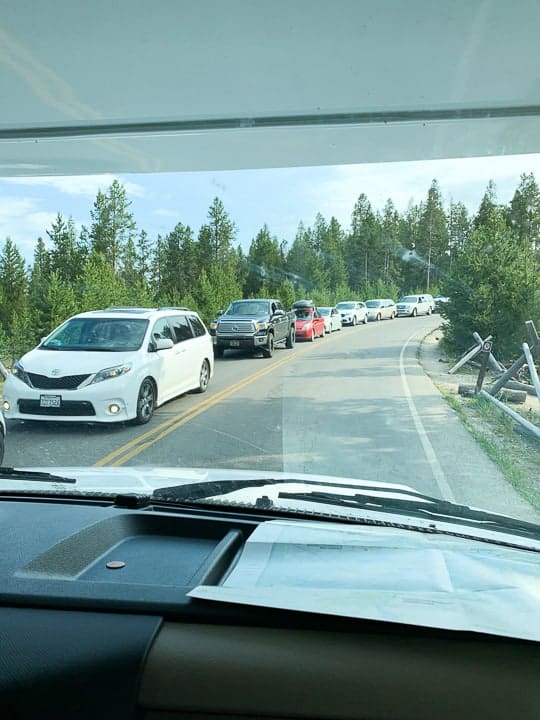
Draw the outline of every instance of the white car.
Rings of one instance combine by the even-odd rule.
[[[109,308],[79,314],[67,320],[13,366],[3,388],[3,410],[7,419],[101,422],[134,420],[141,425],[150,420],[156,407],[177,396],[192,390],[204,392],[213,374],[213,349],[210,335],[198,315],[186,308]]]
[[[373,321],[379,321],[383,319],[393,319],[396,317],[397,313],[396,305],[394,301],[390,299],[374,299],[366,301],[367,313],[368,320]]]
[[[336,330],[342,330],[342,320],[341,315],[339,311],[336,307],[318,307],[317,309],[324,318],[325,332],[330,333]]]
[[[360,323],[367,323],[367,308],[363,302],[355,301],[345,301],[337,303],[336,308],[340,312],[343,325],[349,325],[354,326]]]
[[[424,314],[429,316],[433,312],[435,304],[431,295],[427,294],[420,295],[412,295],[406,296],[400,299],[396,306],[398,316],[409,316],[413,317]]]

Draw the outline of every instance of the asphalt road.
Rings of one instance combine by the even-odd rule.
[[[311,343],[298,343],[293,350],[277,349],[273,358],[251,357],[232,350],[216,362],[215,375],[205,395],[188,394],[159,408],[151,422],[145,426],[28,422],[9,425],[4,464],[18,466],[129,465],[234,468],[323,474],[407,484],[427,494],[538,520],[528,504],[517,495],[463,427],[417,361],[421,339],[441,322],[438,316],[399,319],[344,329]]]

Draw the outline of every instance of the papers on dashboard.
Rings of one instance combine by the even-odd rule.
[[[271,521],[260,525],[249,538],[236,565],[220,586],[197,586],[188,595],[203,599],[449,629],[481,632],[540,641],[540,556],[535,552],[510,548],[478,541],[437,534],[428,534],[403,529],[310,522]]]

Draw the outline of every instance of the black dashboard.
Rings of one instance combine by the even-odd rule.
[[[232,567],[247,538],[265,516],[219,511],[130,506],[130,501],[9,497],[2,498],[0,509],[3,545],[0,561],[0,705],[1,717],[18,718],[206,718],[231,717],[360,718],[408,718],[539,717],[540,693],[536,682],[540,668],[538,644],[475,634],[438,631],[418,627],[204,601],[186,596],[198,584],[218,584]]]

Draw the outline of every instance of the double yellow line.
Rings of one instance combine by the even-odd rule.
[[[168,419],[116,449],[96,462],[93,466],[98,467],[106,465],[115,466],[121,466],[132,458],[180,427],[199,415],[205,412],[262,377],[290,362],[308,351],[312,346],[310,345],[304,349],[288,353],[286,357],[270,364],[258,371],[223,390],[197,403],[174,417]]]

